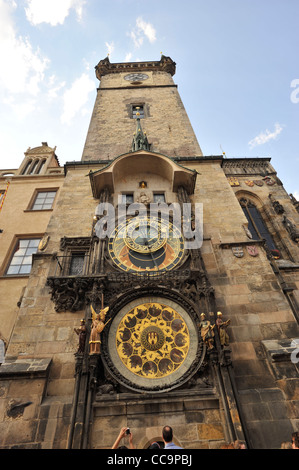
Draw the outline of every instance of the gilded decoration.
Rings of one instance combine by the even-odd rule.
[[[138,391],[160,392],[177,388],[189,380],[203,366],[206,350],[205,345],[200,337],[194,311],[190,306],[190,311],[174,300],[157,295],[152,290],[151,295],[133,298],[114,315],[110,324],[103,337],[104,342],[102,358],[106,368],[115,380],[126,387]]]
[[[185,322],[181,315],[172,308],[164,304],[155,302],[141,304],[131,309],[123,318],[118,327],[116,335],[116,348],[119,356],[124,366],[136,375],[140,377],[157,379],[171,374],[182,366],[189,351],[190,342],[189,331]]]

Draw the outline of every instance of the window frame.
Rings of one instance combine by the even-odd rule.
[[[144,119],[146,116],[145,104],[143,103],[139,103],[141,104],[132,104],[131,107],[131,118],[133,119],[137,119],[136,113],[138,112],[137,109],[139,106],[140,110],[140,114],[139,118],[142,119]]]
[[[134,203],[134,192],[121,192],[121,194],[120,194],[122,199],[121,202],[123,204],[129,205],[133,203]],[[132,201],[130,202],[129,203],[126,199],[128,195],[129,196],[132,197]]]
[[[55,204],[59,188],[55,187],[51,188],[47,187],[48,188],[37,188],[35,189],[33,194],[28,205],[27,209],[24,210],[24,212],[40,212],[53,211]],[[54,192],[56,193],[53,200],[52,204],[51,208],[42,209],[44,208],[39,209],[35,209],[33,208],[36,202],[37,196],[41,193],[48,193],[50,192]]]
[[[154,192],[153,193],[153,202],[156,203],[166,203],[166,196],[164,191],[159,191],[161,192],[156,191]],[[163,196],[164,201],[157,201],[154,199],[158,196]]]
[[[32,269],[32,255],[37,253],[39,244],[42,238],[42,235],[35,235],[27,234],[25,235],[16,236],[12,244],[12,248],[10,251],[10,255],[8,261],[5,265],[3,276],[6,278],[23,277],[29,277]],[[25,254],[18,256],[24,261],[25,258],[31,256],[30,272],[20,272],[20,268],[23,266],[29,266],[29,263],[26,264],[22,262],[20,264],[16,263],[12,264],[15,257],[17,258],[19,257],[14,255],[20,250],[25,248]],[[37,241],[36,247],[31,246],[27,245],[28,246],[20,248],[20,242],[29,240],[29,244],[32,241]],[[18,272],[10,273],[8,272],[12,266],[19,266]],[[37,248],[31,253],[27,253],[27,249]]]
[[[255,235],[258,237],[257,240],[265,240],[267,246],[270,251],[278,250],[276,241],[275,241],[274,237],[270,231],[268,225],[263,216],[259,207],[250,199],[243,196],[239,199],[239,203],[247,220],[249,225],[248,229],[250,230],[250,222],[256,234],[252,233],[253,240],[256,240]],[[250,207],[255,209],[259,218],[262,222],[262,224],[267,232],[267,238],[263,236],[263,235],[260,231],[259,227],[252,213],[249,209]]]

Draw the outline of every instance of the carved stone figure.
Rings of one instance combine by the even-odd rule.
[[[100,346],[101,344],[101,333],[105,327],[107,323],[106,324],[104,323],[105,319],[105,317],[110,307],[102,308],[99,313],[96,313],[96,312],[91,305],[92,318],[92,322],[90,338],[89,342],[90,348],[90,354],[100,354],[101,350]]]
[[[151,198],[147,195],[145,194],[147,193],[142,192],[137,198],[137,202],[142,204],[146,205],[150,204],[151,200]]]
[[[79,328],[74,328],[74,330],[79,337],[79,341],[77,353],[84,353],[85,348],[86,336],[86,331],[85,320],[83,319],[81,319],[81,324]]]
[[[211,325],[210,321],[206,320],[206,316],[203,312],[200,316],[201,320],[199,325],[202,339],[207,345],[209,350],[214,348],[214,334],[213,330],[215,325]]]
[[[285,225],[286,229],[290,235],[290,236],[293,241],[298,243],[299,241],[299,231],[296,226],[296,225],[291,222],[285,215],[283,219],[283,224]]]
[[[220,339],[220,342],[222,347],[230,345],[229,344],[229,337],[226,330],[230,322],[230,320],[228,320],[225,322],[223,321],[222,316],[222,312],[217,312],[217,317],[216,324],[218,331]]]
[[[115,393],[115,391],[113,385],[109,383],[101,385],[100,385],[97,390],[97,397],[102,395],[105,394],[111,394]]]

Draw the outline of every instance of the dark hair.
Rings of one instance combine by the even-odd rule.
[[[119,445],[118,449],[128,449],[128,447],[126,446],[122,446],[124,445],[120,446]]]
[[[171,427],[169,426],[164,426],[162,433],[163,438],[165,442],[171,442],[173,438],[173,432]]]
[[[159,449],[161,448],[159,444],[157,442],[153,442],[149,447],[149,449]]]

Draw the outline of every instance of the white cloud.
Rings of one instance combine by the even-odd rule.
[[[266,143],[271,140],[276,139],[283,129],[283,128],[279,123],[275,123],[275,130],[272,132],[267,129],[266,131],[262,132],[257,136],[255,138],[248,142],[248,145],[252,148]]]
[[[22,120],[28,116],[36,110],[36,99],[29,96],[21,100],[15,98],[15,96],[9,95],[3,99],[3,103],[9,106],[17,118],[18,120]]]
[[[64,86],[65,88],[66,82],[64,81],[54,86],[54,82],[53,84],[49,90],[47,95],[49,99],[53,99],[57,98],[59,90],[60,91]],[[52,81],[51,79],[50,82]]]
[[[39,93],[39,86],[43,79],[45,71],[49,64],[49,60],[41,54],[39,50],[34,51],[28,39],[17,35],[14,26],[12,15],[12,8],[16,8],[13,3],[9,4],[0,0],[0,61],[1,65],[0,72],[0,83],[6,92],[14,93],[28,93],[35,96]]]
[[[130,62],[132,58],[132,52],[131,54],[130,52],[126,54],[125,58],[125,62]]]
[[[84,105],[87,103],[89,94],[90,92],[95,90],[95,84],[89,77],[86,73],[83,73],[73,84],[71,88],[64,93],[63,100],[64,104],[63,109],[63,113],[61,117],[61,122],[64,124],[70,124],[72,120],[77,113],[81,111],[83,115],[85,114]]]
[[[139,32],[143,32],[144,34],[148,39],[151,43],[155,42],[156,38],[156,32],[154,28],[150,23],[147,23],[140,17],[136,19],[136,24],[138,28]]]
[[[152,43],[156,41],[156,32],[152,24],[146,22],[141,18],[143,17],[138,17],[136,21],[136,26],[134,30],[130,31],[129,35],[133,41],[136,48],[140,48],[143,43],[145,37]]]
[[[135,31],[131,31],[130,34],[130,36],[133,41],[136,48],[140,48],[143,43],[144,38],[139,34],[138,35]]]
[[[295,200],[299,201],[299,190],[295,190],[293,194],[293,196],[297,199]]]
[[[87,0],[27,0],[27,8],[25,8],[26,15],[29,22],[33,25],[37,25],[43,23],[47,23],[51,25],[51,26],[55,26],[59,24],[63,24],[66,18],[70,13],[73,8],[76,12],[78,21],[80,21],[82,17],[83,7]]]

